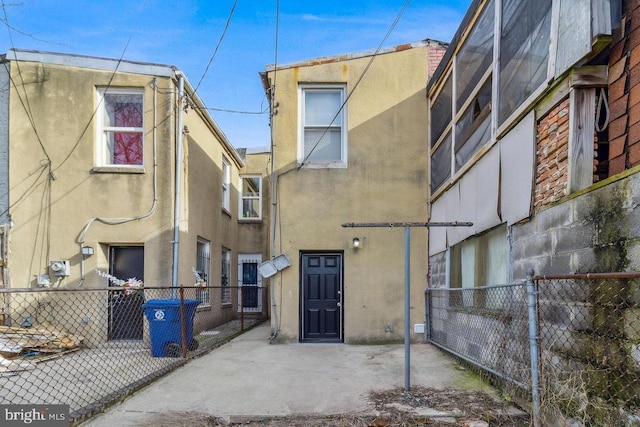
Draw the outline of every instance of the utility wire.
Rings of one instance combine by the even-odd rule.
[[[367,65],[341,105],[329,124],[320,136],[317,141],[298,167],[297,170],[300,170],[308,159],[318,146],[332,125],[342,112],[348,101],[368,71],[374,60],[377,56],[388,38],[396,26],[411,1],[412,0],[406,0],[403,6],[399,12],[376,50],[369,61]]]
[[[208,107],[202,108],[194,107],[194,109],[206,110],[211,111],[215,111],[231,113],[243,114],[250,115],[260,115],[267,114],[269,111],[268,107],[260,111],[246,111],[227,109],[216,108]]]
[[[13,86],[16,90],[16,93],[24,109],[37,140],[43,152],[46,157],[50,167],[52,161],[39,134],[35,124],[26,89],[26,87],[18,61],[16,61],[16,66],[20,80],[23,89],[24,99],[21,95],[17,85],[9,71],[7,63],[4,64],[8,76]],[[2,2],[2,7],[4,22],[7,27],[7,30],[10,43],[15,53],[15,48],[12,35],[12,28],[9,24],[6,8],[6,4]],[[55,179],[51,170],[50,171],[50,178]]]
[[[216,55],[219,48],[224,38],[231,21],[231,19],[235,10],[238,0],[235,0],[228,17],[223,31],[213,52],[203,74],[194,89],[193,94],[194,96],[197,92],[199,87],[207,73],[213,60]]]
[[[77,148],[90,127],[97,113],[101,107],[103,101],[103,97],[100,97],[100,101],[96,107],[93,111],[90,117],[74,145],[69,152],[66,157],[62,160],[60,164],[53,169],[53,173],[60,168],[66,163]],[[123,60],[123,58],[127,50],[132,37],[130,36],[114,69],[107,84],[105,91],[105,95],[107,93]]]

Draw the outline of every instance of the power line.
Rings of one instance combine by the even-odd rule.
[[[303,159],[301,163],[298,167],[298,170],[303,167],[305,163],[318,146],[332,125],[341,113],[352,95],[366,74],[375,59],[378,55],[384,44],[403,15],[411,0],[406,0],[403,6],[399,12],[376,50],[365,68],[351,90],[330,122],[318,139],[318,140],[309,152]]]
[[[88,121],[80,135],[68,154],[53,171],[54,172],[63,166],[68,160],[79,145],[90,126],[102,104],[103,99],[101,96],[100,101],[96,107],[93,111]],[[132,36],[130,36],[114,69],[107,84],[105,91],[105,95],[107,93],[123,60],[123,58],[128,48]]]
[[[265,114],[269,112],[269,111],[268,107],[260,111],[246,111],[227,109],[215,108],[209,107],[201,108],[195,107],[195,109],[223,112],[232,113],[242,114],[253,115],[260,115]]]
[[[235,0],[228,17],[223,31],[213,52],[203,74],[197,84],[193,92],[194,96],[197,91],[204,78],[208,72],[210,66],[224,38],[228,28],[230,24],[231,19],[236,7],[238,0]]]

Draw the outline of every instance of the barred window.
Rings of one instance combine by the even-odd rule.
[[[206,287],[197,289],[196,292],[196,298],[200,303],[200,305],[210,305],[210,289],[207,287],[211,284],[209,283],[210,261],[210,242],[207,240],[199,237],[197,242],[196,261],[196,270],[201,279]]]
[[[225,248],[222,249],[221,266],[221,303],[224,305],[231,304],[230,279],[230,251]]]

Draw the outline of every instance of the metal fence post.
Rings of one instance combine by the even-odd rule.
[[[239,303],[240,315],[241,331],[244,331],[244,286],[240,286],[240,299]]]
[[[530,355],[531,377],[532,408],[533,414],[533,423],[534,427],[541,427],[540,410],[540,389],[539,366],[538,331],[537,314],[537,304],[536,291],[534,279],[534,269],[527,269],[527,276],[528,312],[529,337]]]
[[[187,352],[187,339],[186,324],[185,311],[184,288],[182,287],[179,288],[180,308],[180,316],[181,338],[181,352],[182,358],[186,358]]]
[[[430,316],[431,318],[430,307],[431,306],[430,299],[430,289],[426,287],[425,292],[425,338],[427,343],[431,342],[431,321]]]

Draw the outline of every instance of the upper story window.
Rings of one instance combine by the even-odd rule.
[[[547,80],[551,30],[551,0],[543,0],[534,2],[523,0],[488,0],[473,22],[458,51],[453,55],[451,65],[436,82],[430,100],[431,190],[436,191],[457,178],[482,155],[483,149],[493,144],[508,125],[521,111],[521,106],[529,100],[533,100]],[[496,10],[501,11],[500,19],[496,19]]]
[[[499,124],[503,124],[511,115],[546,80],[548,73],[548,66],[550,41],[552,0],[527,1],[517,0],[502,0],[502,26],[500,38],[500,53]]]
[[[347,162],[347,152],[346,111],[344,106],[345,96],[345,85],[301,85],[299,89],[300,123],[298,158],[298,163],[305,166],[328,167],[344,167]]]
[[[143,120],[144,114],[143,89],[98,88],[98,92],[97,137],[97,162],[99,166],[142,166],[144,162],[144,127]]]
[[[261,219],[262,215],[262,207],[261,176],[242,176],[240,179],[240,219]]]
[[[229,161],[223,156],[222,161],[222,207],[227,210],[230,210],[230,184],[231,166]]]

